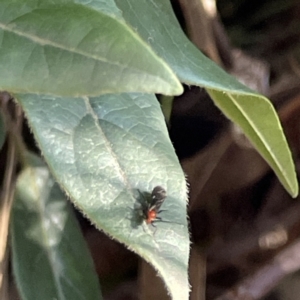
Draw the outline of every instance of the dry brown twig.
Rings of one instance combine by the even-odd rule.
[[[300,269],[300,240],[298,239],[297,241],[275,256],[273,260],[251,276],[243,281],[235,287],[231,289],[216,299],[217,300],[257,300],[264,296],[269,292],[286,276]]]
[[[6,276],[8,272],[8,246],[7,248],[10,215],[14,194],[16,174],[17,157],[16,152],[16,144],[13,135],[15,134],[19,134],[22,124],[21,110],[19,106],[15,106],[14,113],[16,121],[12,120],[8,107],[10,100],[8,93],[0,93],[0,101],[2,114],[8,134],[8,141],[6,165],[4,173],[4,178],[0,198],[0,299],[4,300],[9,299],[8,292],[8,276]]]

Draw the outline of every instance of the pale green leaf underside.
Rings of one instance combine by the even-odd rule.
[[[291,154],[289,149],[278,118],[273,107],[269,101],[263,101],[262,97],[258,97],[254,95],[252,97],[243,95],[232,95],[212,90],[208,90],[209,94],[213,98],[215,103],[223,112],[227,116],[240,126],[245,134],[272,168],[283,185],[290,194],[294,197],[296,197],[298,193],[298,185],[296,177],[296,174],[292,160]]]
[[[92,1],[88,7],[68,1],[52,1],[48,0],[40,1],[26,1],[26,6],[22,0],[1,0],[0,5],[0,89],[11,92],[34,93],[41,93],[66,96],[93,95],[108,93],[131,92],[142,92],[172,94],[181,94],[182,86],[168,65],[154,53],[150,47],[129,27],[120,18],[117,8],[111,9],[112,5],[105,5]],[[103,12],[98,9],[102,8]]]
[[[141,37],[150,44],[153,49],[167,62],[183,83],[205,87],[208,91],[216,105],[223,111],[225,115],[241,127],[245,134],[274,170],[282,184],[294,198],[298,193],[298,184],[295,169],[289,149],[279,121],[275,111],[267,99],[246,87],[227,74],[215,64],[204,56],[184,35],[175,17],[168,0],[116,0],[118,7],[122,10],[124,19],[133,27],[137,29]],[[147,14],[141,14],[143,10],[147,11]]]
[[[12,250],[13,257],[12,261],[14,273],[20,294],[23,300],[32,300],[73,299],[98,300],[102,299],[97,275],[94,269],[93,263],[77,222],[69,203],[52,178],[47,168],[35,158],[35,163],[25,169],[20,175],[17,182],[16,196],[12,211],[11,228]]]
[[[121,95],[109,95],[93,98],[53,98],[45,96],[16,95],[25,112],[32,129],[52,172],[77,206],[98,228],[125,244],[152,264],[163,278],[174,299],[188,299],[188,288],[187,270],[189,251],[189,238],[186,217],[186,201],[187,193],[184,175],[169,139],[163,116],[156,98],[152,95],[138,94],[123,94]],[[156,231],[149,225],[138,223],[136,206],[137,200],[141,200],[138,191],[151,193],[152,189],[159,184],[167,190],[168,196],[163,204],[161,216],[168,223],[158,222]]]

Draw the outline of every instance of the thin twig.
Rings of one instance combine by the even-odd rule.
[[[212,23],[215,18],[217,13],[215,3],[214,1],[194,0],[179,0],[180,5],[182,11],[185,18],[185,23],[188,33],[188,35],[191,40],[199,49],[203,51],[213,60],[220,65],[222,65],[222,62],[218,52],[214,35]]]
[[[21,127],[22,119],[20,116],[20,108],[16,106],[15,111],[18,122],[14,123],[10,116],[9,112],[7,108],[9,100],[2,96],[1,100],[2,100],[1,106],[3,115],[8,131],[8,138],[7,159],[5,171],[4,176],[3,187],[1,192],[0,205],[0,299],[8,299],[8,287],[7,276],[5,276],[8,272],[8,250],[7,245],[9,226],[9,222],[11,209],[14,196],[15,180],[17,160],[16,155],[16,145],[12,136],[12,132],[10,129],[15,126],[17,130],[14,131],[19,133]]]
[[[221,296],[214,300],[256,300],[260,299],[277,286],[280,281],[286,276],[300,269],[300,240],[298,239],[297,241],[274,257],[272,261],[257,272],[242,282],[232,289],[228,291]]]

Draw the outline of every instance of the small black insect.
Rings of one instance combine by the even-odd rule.
[[[162,219],[157,215],[163,210],[160,210],[160,208],[165,199],[167,195],[166,191],[163,187],[159,186],[156,186],[153,190],[151,194],[151,198],[144,206],[142,210],[144,219],[147,224],[150,224],[154,226],[154,222],[158,221],[162,221]]]

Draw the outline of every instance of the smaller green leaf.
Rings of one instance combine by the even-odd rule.
[[[56,183],[52,179],[47,168],[35,157],[30,165],[20,175],[17,182],[16,196],[12,211],[11,230],[13,261],[13,268],[19,290],[23,300],[33,300],[74,299],[95,300],[102,299],[97,276],[95,272],[91,258],[77,222],[68,202]]]
[[[295,170],[291,154],[278,117],[271,103],[265,98],[259,95],[255,96],[255,95],[232,94],[208,89],[208,93],[213,99],[215,103],[223,112],[230,119],[240,126],[245,134],[253,144],[261,155],[267,161],[274,171],[282,184],[291,195],[292,197],[296,197],[298,193],[298,184]]]

